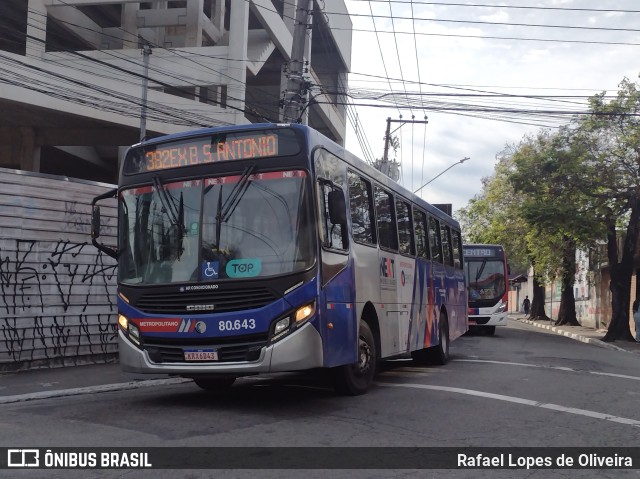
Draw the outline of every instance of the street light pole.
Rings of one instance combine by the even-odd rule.
[[[438,178],[456,165],[461,164],[470,159],[469,157],[466,157],[454,163],[434,177],[423,185],[414,191],[414,193],[416,193],[423,188],[428,185],[436,179]]]

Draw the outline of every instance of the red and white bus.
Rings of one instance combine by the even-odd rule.
[[[508,307],[508,266],[505,252],[503,246],[488,244],[471,244],[463,246],[463,251],[465,264],[464,269],[468,287],[469,324],[471,330],[480,330],[490,335],[495,334],[495,326],[503,326],[507,325]]]

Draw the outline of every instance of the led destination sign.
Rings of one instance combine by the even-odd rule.
[[[501,256],[502,249],[498,247],[473,247],[471,248],[463,247],[463,252],[464,256],[469,257],[475,256],[478,257],[488,257],[497,256],[495,257]]]
[[[300,151],[297,140],[292,130],[278,130],[276,131],[262,131],[254,133],[233,133],[195,138],[134,149],[130,151],[127,157],[125,167],[125,173],[142,173],[174,168],[185,167],[224,161],[255,159],[294,154]]]

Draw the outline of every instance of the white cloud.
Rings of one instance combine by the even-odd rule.
[[[483,21],[488,22],[509,22],[509,14],[504,10],[500,10],[494,13],[486,15],[480,15],[478,18]]]

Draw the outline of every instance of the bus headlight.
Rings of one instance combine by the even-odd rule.
[[[508,303],[506,302],[502,302],[496,312],[497,313],[501,313],[506,311],[508,306]]]
[[[118,314],[118,324],[122,329],[127,338],[137,345],[140,346],[140,332],[138,327],[134,323],[129,321],[128,318],[121,314]]]
[[[138,327],[133,323],[131,321],[128,326],[129,338],[134,342],[139,345],[140,343],[140,335]]]
[[[278,321],[275,326],[274,331],[274,336],[278,335],[289,327],[290,323],[290,319],[291,318],[287,317]]]
[[[312,302],[295,310],[293,313],[289,313],[288,315],[277,320],[271,327],[270,342],[272,343],[284,337],[295,330],[308,320],[313,317],[315,310],[315,302]]]

